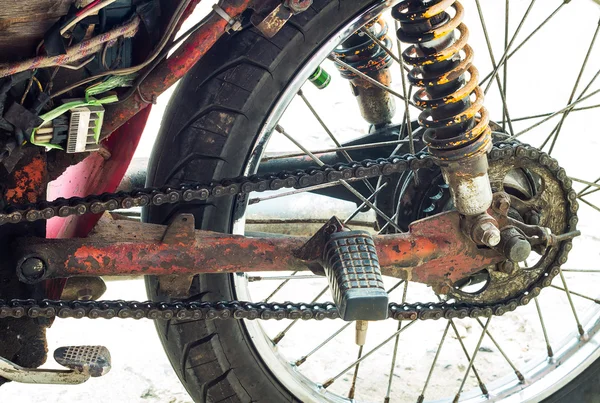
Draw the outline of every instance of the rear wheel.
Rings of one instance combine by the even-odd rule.
[[[295,17],[270,41],[251,27],[222,39],[180,84],[167,111],[149,168],[148,186],[194,182],[208,183],[218,179],[254,173],[271,146],[276,152],[290,146],[284,140],[270,139],[275,124],[300,121],[299,117],[286,119],[283,113],[310,74],[341,41],[389,7],[383,2],[369,0],[341,1],[315,1],[310,10]],[[356,352],[351,333],[336,338],[329,347],[333,351],[309,366],[297,359],[312,354],[312,349],[344,325],[337,323],[306,323],[304,331],[294,330],[291,338],[281,331],[291,324],[235,321],[170,321],[155,323],[172,365],[191,396],[198,402],[223,402],[347,401],[355,370],[358,378],[356,400],[381,401],[387,396],[392,401],[416,401],[420,392],[428,399],[449,396],[450,381],[465,372],[469,360],[464,358],[462,338],[471,354],[481,330],[475,321],[459,325],[452,349],[455,353],[437,373],[444,381],[422,393],[423,384],[437,350],[445,323],[422,322],[422,340],[406,348],[402,339],[393,338],[385,355],[374,355],[374,367],[365,360],[360,375],[355,365],[339,376],[332,387],[325,389],[320,385],[354,360]],[[585,340],[564,332],[551,340],[559,342],[565,337],[564,349],[555,348],[555,357],[534,356],[549,345],[546,333],[562,326],[547,324],[542,332],[534,303],[498,320],[499,326],[521,325],[528,329],[525,335],[538,337],[528,348],[527,354],[519,354],[522,364],[504,356],[503,343],[508,343],[513,353],[523,340],[511,338],[511,329],[498,330],[497,342],[482,346],[484,356],[490,349],[501,358],[483,357],[481,367],[506,366],[497,373],[479,372],[475,378],[471,370],[462,395],[465,399],[482,399],[479,379],[498,387],[486,386],[495,400],[507,397],[524,401],[538,401],[549,396],[552,401],[590,400],[600,364],[591,365],[600,353],[587,339],[596,337],[597,312],[586,307],[585,325],[588,333]],[[274,300],[310,300],[320,293],[326,283],[318,279],[308,279],[294,288],[291,279],[251,284],[247,275],[197,275],[190,291],[193,298],[211,301],[227,300],[266,299],[280,282],[284,286]],[[248,231],[245,221],[248,216],[247,199],[221,199],[209,202],[147,209],[145,221],[164,223],[176,214],[191,213],[195,215],[198,228],[227,233]],[[426,190],[415,189],[405,177],[403,187],[393,183],[393,191],[384,204],[381,192],[377,205],[394,207],[385,214],[392,218],[395,213],[409,221],[449,207],[435,176]],[[313,150],[331,148],[319,139],[301,135],[320,128],[318,122],[302,121],[303,126],[295,129],[296,138]],[[334,132],[356,134],[362,130],[357,111],[340,115],[345,121]],[[161,294],[157,278],[147,278],[148,293],[153,300],[167,300],[170,296]],[[547,323],[555,317],[571,315],[569,301],[561,294],[547,297],[563,301],[562,309],[548,314]],[[510,86],[516,104],[525,105],[518,90],[522,76],[515,71],[511,77],[517,83]],[[539,145],[553,127],[540,126],[540,131],[530,132],[533,145]],[[354,220],[354,225],[362,225],[361,218],[368,217],[382,229],[388,220],[363,214]],[[337,112],[337,106],[318,108],[327,103],[316,101],[318,113],[326,116]],[[387,336],[393,334],[397,324],[387,322],[378,331]],[[341,98],[351,98],[344,80],[336,94]],[[513,374],[517,366],[528,380],[520,384]],[[435,296],[412,286],[415,298]],[[417,210],[398,209],[406,197]],[[546,12],[540,10],[531,29],[543,22]],[[398,279],[390,279],[389,285],[396,287],[406,295],[406,285],[398,286]],[[403,365],[404,372],[399,375],[394,371],[411,358],[417,363]],[[474,2],[467,2],[466,9],[475,15],[477,9]],[[407,143],[398,143],[398,153],[409,152]],[[300,218],[300,207],[290,209],[290,217]],[[330,64],[326,69],[337,81],[342,81]],[[500,123],[498,131],[511,134],[512,129]],[[487,47],[477,52],[484,66]],[[491,92],[488,103],[498,103],[499,96]],[[522,16],[525,10],[516,4],[512,11]],[[546,290],[540,298],[541,307],[545,296],[557,291]],[[598,7],[590,3],[589,13],[597,13]],[[592,181],[591,177],[576,169],[576,174]],[[529,127],[530,120],[525,118],[522,129]],[[390,298],[400,303],[401,296],[395,295]],[[523,108],[514,110],[523,113],[532,110]],[[572,26],[568,15],[564,26]],[[382,341],[373,336],[373,345]],[[500,114],[497,121],[509,119]],[[305,89],[306,95],[319,96]],[[382,182],[370,185],[378,189]],[[321,226],[316,223],[308,232]],[[469,23],[474,32],[476,23]],[[415,352],[402,355],[408,349]]]

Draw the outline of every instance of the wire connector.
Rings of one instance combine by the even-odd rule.
[[[233,18],[224,10],[217,4],[214,4],[212,7],[215,12],[227,22],[228,26],[226,29],[227,33],[230,30],[239,31],[242,29],[242,25],[240,20],[236,18]]]
[[[104,108],[100,105],[89,105],[75,108],[71,110],[69,129],[68,133],[66,153],[73,153],[97,151],[100,147],[97,140],[101,130],[104,114]]]

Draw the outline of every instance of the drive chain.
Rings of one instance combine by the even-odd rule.
[[[358,178],[362,179],[426,168],[432,168],[436,165],[433,157],[425,152],[414,155],[396,156],[390,158],[327,166],[297,172],[285,172],[275,175],[253,176],[224,180],[211,185],[189,185],[178,187],[153,188],[81,198],[59,199],[55,201],[11,208],[0,214],[0,224],[15,223],[90,213],[100,213],[121,208],[207,200],[216,197],[243,195],[250,193],[285,188],[300,188]],[[274,319],[311,320],[335,319],[340,316],[334,303],[259,303],[233,301],[213,302],[188,300],[164,302],[91,301],[15,300],[0,301],[0,318],[12,317],[77,318],[133,318],[193,320],[202,319]],[[486,304],[466,304],[445,302],[389,304],[389,317],[398,320],[425,320],[447,318],[485,317],[504,314],[528,303],[560,273],[560,266],[565,263],[573,244],[569,239],[553,247],[557,249],[551,262],[539,278],[518,296],[503,301]],[[520,159],[526,159],[540,165],[561,184],[568,207],[568,232],[576,230],[578,205],[571,181],[555,159],[533,147],[516,142],[506,141],[495,145],[489,155],[490,162],[514,163]]]

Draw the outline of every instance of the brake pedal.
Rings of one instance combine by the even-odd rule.
[[[346,321],[373,321],[387,319],[388,315],[388,295],[384,287],[378,259],[373,239],[367,231],[339,231],[330,234],[325,246],[323,256],[323,265],[329,281],[329,286],[341,318]]]
[[[0,376],[14,382],[36,384],[80,384],[85,382],[91,377],[98,377],[104,375],[109,372],[111,365],[110,353],[106,347],[100,346],[71,346],[58,348],[55,352],[54,357],[57,362],[65,367],[70,368],[69,370],[26,368],[20,366],[0,356]]]

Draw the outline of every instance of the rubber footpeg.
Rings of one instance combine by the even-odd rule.
[[[388,295],[384,288],[381,272],[374,242],[370,234],[365,231],[344,231],[331,234],[324,248],[323,261],[323,266],[329,281],[329,286],[341,318],[346,321],[364,320],[369,321],[383,320],[388,318]]]
[[[99,377],[108,373],[111,368],[111,358],[109,350],[103,346],[69,346],[56,349],[54,353],[54,358],[56,362],[65,367],[75,371],[88,373],[92,377]]]

